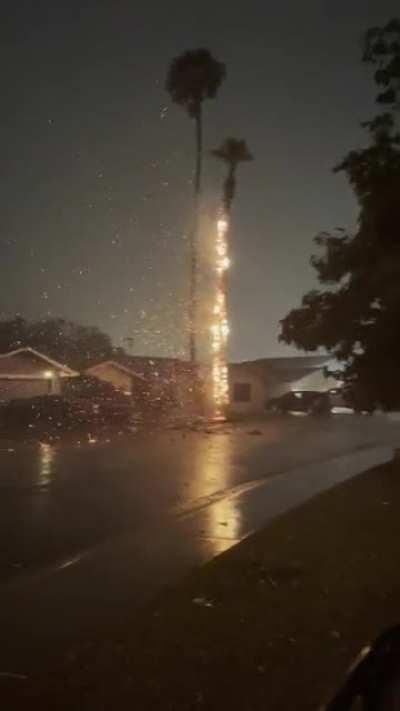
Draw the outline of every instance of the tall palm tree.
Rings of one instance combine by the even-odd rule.
[[[253,157],[248,148],[245,140],[241,139],[237,139],[230,137],[223,142],[220,147],[211,151],[213,156],[225,162],[228,167],[228,172],[224,182],[223,203],[226,214],[229,215],[232,203],[236,190],[236,171],[239,163],[244,162],[252,161]]]
[[[202,106],[205,99],[215,98],[219,88],[226,75],[226,69],[224,64],[216,60],[207,49],[202,48],[188,51],[172,60],[167,74],[166,88],[175,103],[184,107],[190,118],[195,119],[196,152],[194,182],[194,188],[196,203],[196,219],[195,228],[191,231],[190,244],[190,288],[189,311],[189,349],[191,362],[196,362],[196,343],[195,332],[197,277],[197,238],[199,227],[199,202],[201,187],[203,144],[203,125]]]

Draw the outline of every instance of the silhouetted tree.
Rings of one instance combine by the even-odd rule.
[[[167,75],[166,88],[175,103],[184,107],[190,118],[194,119],[196,130],[196,151],[194,187],[196,202],[196,228],[191,232],[190,241],[190,286],[189,309],[189,346],[190,358],[193,363],[196,359],[196,347],[195,330],[197,275],[197,248],[196,241],[198,233],[199,219],[199,202],[201,187],[203,143],[203,132],[202,107],[204,100],[215,98],[219,88],[226,75],[226,69],[224,64],[216,60],[207,49],[202,48],[194,50],[187,51],[172,61]]]
[[[400,107],[400,19],[393,19],[382,27],[375,27],[368,30],[365,36],[364,53],[363,58],[365,62],[370,63],[376,67],[374,78],[377,84],[382,89],[377,97],[377,103]]]
[[[400,405],[400,380],[399,376],[400,346],[400,139],[394,115],[387,112],[364,124],[369,133],[371,144],[363,149],[351,151],[335,170],[345,172],[357,198],[359,209],[358,227],[354,235],[349,235],[343,230],[317,237],[316,242],[324,251],[322,256],[312,257],[311,263],[316,270],[319,281],[327,289],[311,291],[303,297],[302,306],[291,311],[282,322],[281,340],[306,350],[327,349],[344,365],[344,379],[355,393],[362,394],[362,399],[372,405],[380,404],[388,408]],[[397,21],[385,28],[368,32],[366,40],[369,49],[363,60],[370,62],[373,57],[390,58],[391,67],[385,70],[395,79],[399,64],[393,61],[394,56],[400,57],[400,47],[391,43],[387,54],[383,40],[387,41],[386,29],[400,27]],[[376,101],[394,104],[395,94],[380,95]],[[388,84],[377,71],[375,81],[397,91],[391,79]]]
[[[236,187],[236,171],[239,163],[244,162],[252,161],[253,157],[248,148],[245,140],[241,140],[230,137],[225,140],[220,147],[211,151],[213,156],[223,161],[228,167],[228,172],[224,184],[223,200],[226,213],[230,212],[232,202],[235,195]]]
[[[0,352],[5,352],[23,347],[31,347],[77,370],[83,369],[93,363],[112,357],[114,350],[109,336],[96,327],[85,326],[68,321],[61,318],[51,318],[30,322],[20,317],[0,322]]]

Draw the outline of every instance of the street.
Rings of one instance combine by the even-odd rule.
[[[177,516],[204,507],[216,500],[223,501],[235,487],[293,469],[309,462],[322,461],[364,447],[396,442],[400,426],[381,417],[336,416],[328,419],[278,418],[254,424],[226,425],[213,432],[174,431],[141,433],[119,441],[65,446],[40,445],[24,447],[0,443],[0,528],[2,544],[0,551],[0,580],[4,581],[43,568],[57,568],[88,550],[121,534],[137,535],[160,525],[171,527]],[[239,540],[247,533],[241,530],[240,516],[236,510],[234,524],[225,526],[225,538]],[[203,535],[210,540],[221,538],[222,522],[216,522],[217,530],[206,530]]]
[[[48,669],[73,646],[126,624],[136,609],[198,567],[237,543],[266,523],[326,489],[392,457],[392,451],[399,441],[400,425],[380,415],[372,417],[338,416],[328,418],[276,417],[262,422],[219,426],[214,430],[192,431],[176,430],[138,433],[112,441],[53,446],[41,445],[21,447],[2,441],[0,519],[2,545],[0,551],[0,624],[3,644],[0,649],[0,669],[28,673]]]

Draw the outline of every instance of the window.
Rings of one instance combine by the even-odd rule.
[[[250,402],[251,398],[251,383],[234,383],[233,396],[233,400],[236,402]]]

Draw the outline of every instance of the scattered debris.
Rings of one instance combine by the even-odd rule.
[[[210,608],[214,606],[214,602],[203,597],[197,597],[192,600],[193,604],[195,604],[199,606],[204,607]]]

